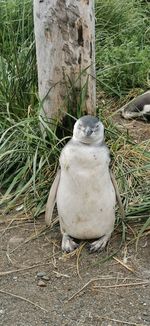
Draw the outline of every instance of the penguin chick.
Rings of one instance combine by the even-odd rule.
[[[115,190],[111,178],[109,169],[110,159],[109,151],[104,141],[104,127],[101,121],[94,116],[86,115],[77,120],[74,126],[72,139],[64,146],[60,156],[60,167],[59,176],[56,176],[57,179],[51,189],[46,210],[46,224],[49,225],[51,212],[51,208],[54,204],[55,198],[56,200],[62,237],[62,250],[65,252],[70,252],[77,248],[78,244],[76,240],[94,240],[89,246],[90,252],[100,251],[105,247],[110,237],[114,227],[115,219],[115,209],[116,199]]]

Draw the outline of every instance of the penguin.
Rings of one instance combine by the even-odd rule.
[[[125,105],[120,109],[122,117],[126,119],[134,119],[134,118],[143,120],[147,122],[150,122],[150,91],[148,91],[138,96]]]
[[[109,150],[104,141],[104,125],[98,118],[90,115],[85,115],[78,119],[75,123],[73,131],[73,135],[69,142],[65,145],[61,152],[59,160],[60,166],[55,179],[51,187],[46,207],[45,219],[46,225],[50,225],[55,202],[57,205],[62,241],[61,247],[63,252],[71,252],[79,246],[79,240],[93,240],[89,245],[89,250],[91,253],[103,250],[111,236],[114,228],[115,218],[115,210],[116,200],[115,183],[110,170],[110,155]]]

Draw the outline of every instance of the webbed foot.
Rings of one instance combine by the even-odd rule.
[[[63,253],[64,252],[69,253],[75,250],[79,245],[79,244],[74,241],[69,235],[65,234],[63,234],[62,241],[62,245],[61,245]]]
[[[111,235],[112,234],[108,234],[103,236],[97,240],[93,242],[89,245],[89,249],[90,253],[99,252],[103,250],[106,246]]]

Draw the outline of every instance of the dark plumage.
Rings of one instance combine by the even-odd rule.
[[[123,117],[126,119],[138,118],[139,119],[150,121],[150,91],[149,91],[145,93],[136,97],[136,98],[132,100],[124,106],[122,107],[121,112],[122,117]]]

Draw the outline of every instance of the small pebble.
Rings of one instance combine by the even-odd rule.
[[[49,281],[51,279],[46,275],[42,277],[42,280]]]
[[[13,280],[16,281],[17,281],[18,277],[17,279],[17,276],[13,276]]]
[[[44,281],[43,280],[39,280],[37,285],[41,287],[46,287],[46,285]]]
[[[46,276],[46,273],[43,271],[39,272],[38,271],[37,276],[38,278],[42,278]]]

